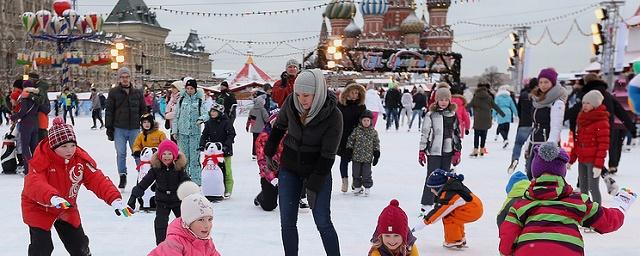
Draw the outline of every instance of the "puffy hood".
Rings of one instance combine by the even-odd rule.
[[[539,177],[533,180],[525,193],[525,198],[532,200],[556,200],[567,197],[573,193],[572,187],[568,184],[566,182],[564,178],[560,176],[548,174],[544,174]]]
[[[198,238],[187,228],[182,226],[182,220],[180,217],[173,220],[169,225],[167,231],[166,241],[174,241],[180,244],[185,247],[189,247],[190,254],[185,255],[219,255],[211,238],[207,239],[202,239]]]
[[[607,120],[608,122],[610,114],[606,109],[606,105],[602,104],[601,105],[589,112],[585,112],[581,111],[578,116],[577,122],[578,126],[582,126],[583,127],[598,121],[603,120]]]
[[[459,101],[460,102],[464,105],[462,106],[466,106],[468,103],[466,99],[463,95],[455,94],[453,94],[452,97],[452,102]],[[455,103],[458,104],[457,102]]]
[[[446,109],[443,109],[447,111],[453,112],[454,112],[454,114],[458,107],[456,103],[450,102],[450,103]],[[439,107],[437,102],[432,104],[429,106],[429,110],[430,112],[434,112],[438,111]]]
[[[512,198],[518,198],[523,196],[528,189],[531,183],[529,180],[522,180],[513,184],[510,191],[507,193],[507,197]]]
[[[364,87],[358,84],[349,84],[345,89],[340,95],[339,102],[342,105],[347,105],[347,96],[351,91],[356,90],[358,93],[358,99],[357,101],[358,105],[364,105],[365,101],[365,96],[366,92]]]
[[[260,96],[253,99],[253,104],[254,102],[253,108],[256,109],[264,108],[265,102],[265,98],[262,96]]]
[[[184,171],[186,166],[186,157],[182,152],[178,152],[178,156],[174,162],[174,164],[176,171]],[[162,167],[162,163],[160,159],[158,157],[158,153],[154,153],[150,161],[153,168],[160,168]]]
[[[583,92],[586,93],[592,90],[597,90],[601,92],[607,91],[608,90],[608,86],[606,82],[602,81],[603,80],[595,79],[597,80],[592,80],[585,84],[583,88],[582,89]]]

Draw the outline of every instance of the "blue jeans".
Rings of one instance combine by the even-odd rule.
[[[280,168],[279,173],[279,182],[278,191],[281,226],[281,233],[285,254],[285,256],[294,256],[298,255],[298,251],[299,239],[297,226],[298,212],[300,196],[303,185],[303,178],[284,168]],[[332,179],[330,173],[326,178],[326,180],[317,194],[315,203],[312,212],[316,226],[320,234],[324,249],[328,256],[340,256],[338,237],[336,231],[332,223],[330,213],[330,207],[332,184]]]
[[[518,127],[516,136],[515,140],[515,144],[512,153],[512,161],[515,160],[519,159],[521,154],[522,148],[528,137],[529,137],[532,130],[532,127]]]
[[[421,128],[421,126],[423,118],[422,113],[422,109],[412,110],[412,116],[409,125],[409,129],[411,129],[413,122],[417,114],[418,118],[418,127]]]
[[[349,177],[348,173],[349,163],[350,161],[343,157],[341,157],[340,164],[340,168],[341,178],[347,178]]]
[[[387,118],[386,123],[386,129],[389,129],[391,125],[391,123],[395,121],[395,126],[396,130],[399,129],[399,122],[400,112],[400,108],[394,107],[387,107],[386,110],[386,114]]]
[[[126,158],[128,154],[127,149],[127,141],[129,145],[129,149],[132,148],[136,138],[140,131],[139,129],[131,129],[115,128],[114,133],[114,141],[117,157],[117,166],[119,174],[126,174],[127,172],[126,162]],[[137,165],[140,159],[134,159]]]

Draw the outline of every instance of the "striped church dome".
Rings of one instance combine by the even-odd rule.
[[[360,8],[362,15],[383,15],[388,11],[388,7],[389,7],[386,0],[363,0],[360,4]]]
[[[352,0],[332,0],[327,6],[325,10],[325,16],[330,19],[350,19],[354,15],[356,11],[356,7]]]

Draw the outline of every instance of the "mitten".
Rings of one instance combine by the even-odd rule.
[[[279,182],[278,178],[275,178],[271,180],[270,183],[275,187],[279,186],[278,185],[278,181]]]
[[[133,209],[127,205],[125,205],[123,201],[120,199],[115,199],[111,204],[117,216],[129,217],[133,215]]]
[[[633,193],[630,189],[626,188],[623,188],[619,190],[617,194],[614,198],[612,203],[614,208],[617,208],[621,210],[621,212],[625,213],[636,200],[637,198],[637,194]]]
[[[142,151],[136,151],[134,152],[133,152],[132,156],[136,158],[140,158],[141,152]]]
[[[427,156],[425,151],[424,150],[420,150],[419,153],[419,157],[418,161],[421,166],[425,166],[427,160]]]
[[[453,156],[452,159],[452,165],[455,166],[459,165],[459,164],[461,161],[461,155],[460,151],[455,151]]]
[[[68,201],[63,198],[56,196],[52,196],[51,200],[50,198],[51,205],[58,209],[68,209],[72,207],[72,206]]]
[[[277,162],[274,161],[272,157],[266,157],[266,160],[268,169],[272,170],[273,171],[278,170],[279,166]]]
[[[375,166],[376,166],[379,160],[380,155],[380,151],[379,150],[375,150],[373,153],[374,158],[373,159],[372,165]]]
[[[593,178],[599,178],[602,172],[602,169],[600,168],[594,167],[593,170]]]
[[[106,134],[108,138],[109,141],[114,141],[114,129],[112,128],[107,128],[106,130]]]

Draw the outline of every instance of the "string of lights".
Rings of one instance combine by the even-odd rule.
[[[470,48],[465,46],[454,40],[453,43],[461,48],[465,50],[476,52],[481,52],[496,48],[501,44],[508,39],[509,39],[509,35],[505,36],[501,39],[501,40],[494,44],[490,46],[478,49]]]
[[[526,22],[516,23],[504,23],[500,24],[480,23],[468,21],[460,21],[454,22],[451,26],[461,25],[463,24],[476,26],[483,27],[494,27],[498,28],[503,27],[507,27],[511,28],[512,27],[529,26],[545,24],[551,22],[560,21],[577,15],[588,11],[593,9],[600,4],[594,3],[583,8],[564,14],[556,16],[543,19],[530,21]]]

